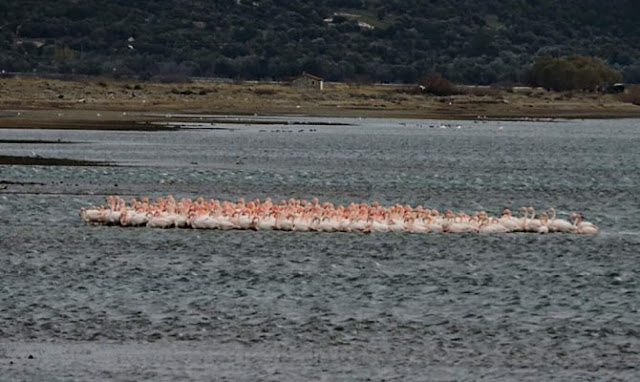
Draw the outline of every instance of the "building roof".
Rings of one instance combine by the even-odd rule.
[[[301,75],[298,78],[304,77],[312,79],[318,81],[323,81],[323,78],[313,75],[303,71]]]

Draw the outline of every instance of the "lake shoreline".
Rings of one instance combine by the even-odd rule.
[[[16,77],[0,79],[0,128],[70,128],[92,126],[103,129],[144,129],[139,123],[162,121],[162,116],[151,116],[150,113],[182,113],[220,115],[331,117],[431,119],[440,120],[511,120],[587,119],[640,118],[640,106],[621,101],[618,96],[609,94],[564,92],[558,93],[537,89],[525,94],[496,89],[477,89],[474,93],[442,97],[420,94],[405,86],[360,85],[337,83],[326,84],[324,91],[294,89],[284,83],[227,83],[201,82],[173,84],[146,83],[130,80],[116,80],[95,79],[67,81],[53,79]]]

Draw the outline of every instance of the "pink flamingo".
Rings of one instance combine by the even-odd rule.
[[[549,231],[551,232],[574,233],[577,229],[571,222],[561,219],[556,219],[556,210],[553,208],[549,208],[547,212],[551,216],[548,225]]]
[[[599,234],[600,230],[596,225],[590,222],[583,222],[580,214],[575,213],[571,215],[573,220],[576,231],[579,234]]]

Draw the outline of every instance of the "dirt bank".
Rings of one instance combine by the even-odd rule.
[[[0,127],[36,127],[59,126],[65,122],[69,128],[93,123],[103,126],[108,119],[112,128],[130,129],[139,122],[153,120],[153,118],[127,116],[127,112],[138,111],[238,114],[294,114],[319,116],[393,117],[448,119],[475,119],[479,117],[491,119],[536,118],[601,118],[640,117],[640,106],[619,101],[614,95],[575,93],[557,93],[540,90],[522,94],[491,89],[472,95],[438,97],[411,93],[407,87],[372,85],[327,84],[324,91],[301,90],[293,89],[286,84],[272,83],[227,83],[203,82],[180,84],[142,83],[131,80],[116,81],[101,79],[66,81],[52,79],[15,77],[0,79],[0,111]],[[20,110],[57,110],[55,115],[45,114],[39,119],[20,120]]]

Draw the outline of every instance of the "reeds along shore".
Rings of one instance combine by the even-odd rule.
[[[230,230],[236,229],[249,230],[265,230],[373,233],[381,232],[434,233],[474,233],[499,234],[515,232],[585,234],[599,234],[599,228],[592,223],[583,221],[580,214],[572,213],[568,220],[557,218],[556,211],[552,208],[538,215],[533,207],[520,207],[520,217],[513,216],[508,208],[499,216],[492,216],[482,210],[472,214],[454,213],[449,210],[442,212],[420,206],[401,205],[381,206],[378,202],[343,205],[335,205],[328,202],[322,203],[316,198],[309,200],[290,199],[274,203],[271,199],[246,201],[240,198],[235,202],[212,199],[175,199],[170,195],[152,202],[147,198],[131,199],[128,204],[118,196],[107,196],[107,205],[80,209],[80,215],[86,223],[102,225],[117,225],[125,227],[183,228]]]

